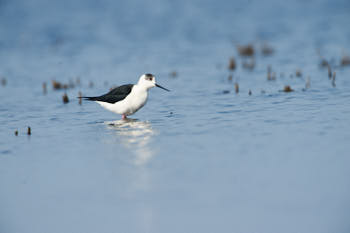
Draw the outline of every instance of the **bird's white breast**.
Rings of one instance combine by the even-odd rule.
[[[97,101],[100,105],[108,110],[109,110],[118,114],[121,114],[130,115],[134,113],[144,106],[146,104],[148,95],[148,91],[144,88],[140,88],[138,85],[134,85],[131,92],[130,93],[126,98],[120,101],[113,104],[104,102]]]

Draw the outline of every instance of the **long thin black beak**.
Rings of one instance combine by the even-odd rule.
[[[157,84],[155,84],[155,86],[170,92],[171,91]]]

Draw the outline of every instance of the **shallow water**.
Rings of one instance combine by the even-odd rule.
[[[264,232],[307,233],[349,232],[350,160],[350,67],[339,67],[342,53],[350,54],[349,1],[298,1],[287,3],[276,1],[176,1],[131,1],[125,2],[63,1],[59,3],[34,1],[0,1],[0,76],[6,78],[8,84],[0,87],[0,232],[238,232]],[[147,105],[126,122],[92,102],[77,103],[78,90],[85,95],[98,95],[106,92],[111,86],[136,82],[141,73],[155,73],[159,84],[171,89],[169,93],[157,88],[151,90]],[[247,60],[238,56],[235,45],[253,43],[258,51],[255,68],[251,71],[242,68],[242,61]],[[62,103],[63,90],[54,91],[51,87],[51,79],[63,82],[75,81],[79,76],[82,84],[66,91],[71,101],[67,104]],[[320,58],[318,53],[329,60],[336,73],[336,88],[331,85],[326,69],[319,66]],[[233,55],[236,59],[238,68],[233,72],[233,81],[228,80],[228,60]],[[272,56],[263,56],[259,49],[264,40],[276,50]],[[277,81],[267,81],[267,65],[276,73]],[[289,85],[296,91],[289,93],[281,92],[285,85]],[[42,82],[48,83],[47,95],[43,95]],[[312,87],[303,91],[308,76]],[[295,77],[296,69],[302,69],[302,77]],[[32,128],[32,136],[26,135],[27,126]],[[235,94],[235,82],[239,83],[239,93]],[[178,72],[176,78],[169,75],[173,71]]]

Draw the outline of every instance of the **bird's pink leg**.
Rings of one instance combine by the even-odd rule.
[[[127,119],[127,116],[124,114],[122,114],[122,118],[123,120]]]

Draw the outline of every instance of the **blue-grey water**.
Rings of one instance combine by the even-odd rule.
[[[346,0],[270,1],[245,1],[134,1],[89,1],[0,0],[0,79],[7,81],[0,88],[0,233],[159,232],[311,233],[350,233],[350,66],[340,66],[341,58],[350,54],[350,2]],[[89,96],[104,94],[112,86],[136,82],[142,73],[154,73],[158,83],[172,90],[167,92],[157,88],[151,89],[148,104],[126,122],[92,102],[78,103],[78,91]],[[244,69],[241,64],[252,60],[238,56],[237,45],[254,44],[256,52],[254,70]],[[56,80],[63,83],[76,82],[79,77],[81,83],[66,91],[70,99],[69,104],[63,104],[62,97],[65,90],[52,90],[51,81]],[[327,68],[320,67],[321,57],[327,59],[336,73],[335,88],[328,78]],[[265,42],[275,50],[271,56],[264,56],[260,49]],[[228,69],[228,60],[234,56],[238,67],[232,73]],[[276,77],[276,81],[267,81],[267,68],[269,64]],[[285,85],[290,85],[294,92],[281,92]],[[239,94],[235,93],[234,83],[239,83]],[[47,82],[47,93],[43,94],[43,82]],[[298,69],[302,72],[302,77],[295,77]],[[33,133],[26,136],[28,125]],[[310,87],[304,88],[309,79]]]

